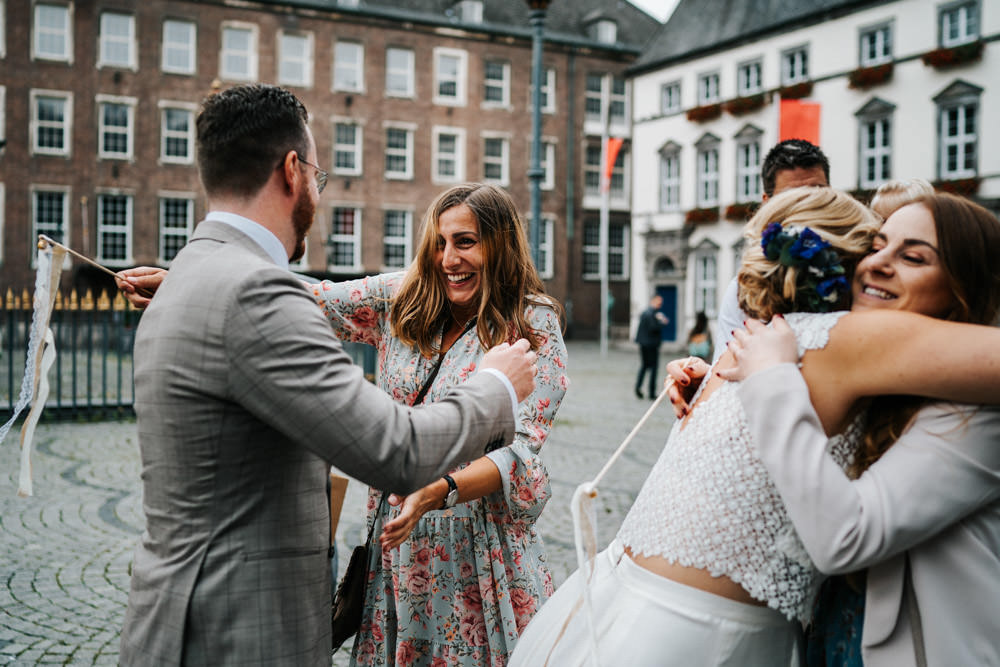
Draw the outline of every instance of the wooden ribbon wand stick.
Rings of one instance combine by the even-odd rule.
[[[45,244],[59,247],[81,260],[106,273],[118,279],[125,279],[118,273],[113,271],[63,244],[57,242],[44,234],[40,234],[38,245],[39,249],[43,249]],[[148,290],[137,286],[133,286],[137,293],[146,298],[150,298],[154,295]]]

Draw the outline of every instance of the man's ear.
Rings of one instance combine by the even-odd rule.
[[[763,194],[762,192],[762,203],[766,203],[770,197],[765,191]]]
[[[296,151],[290,150],[285,155],[283,160],[281,172],[284,178],[284,183],[286,191],[291,194],[295,185],[302,176],[302,172],[298,165],[299,159]]]

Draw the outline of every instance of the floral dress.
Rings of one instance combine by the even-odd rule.
[[[536,390],[519,405],[516,437],[512,444],[487,453],[502,475],[502,489],[479,499],[425,514],[399,548],[373,554],[361,628],[353,646],[352,665],[473,665],[504,666],[523,628],[554,589],[535,523],[550,496],[549,476],[538,454],[569,383],[566,373],[567,354],[556,313],[548,307],[529,306],[525,314],[539,341]],[[411,404],[438,359],[429,359],[394,338],[391,331],[390,302],[404,275],[398,272],[339,283],[325,282],[312,286],[315,297],[341,339],[370,344],[378,349],[377,385],[401,403]],[[484,353],[474,329],[461,336],[447,352],[424,403],[436,401],[475,372]],[[384,516],[374,517],[381,491],[369,489],[367,520],[382,523],[398,515],[399,508],[389,507]]]

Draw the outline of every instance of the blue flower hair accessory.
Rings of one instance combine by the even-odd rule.
[[[839,255],[832,247],[810,228],[793,226],[783,227],[780,222],[773,222],[766,227],[761,238],[761,246],[766,258],[787,267],[799,268],[796,289],[795,309],[808,312],[828,312],[836,308],[849,289],[846,273]]]

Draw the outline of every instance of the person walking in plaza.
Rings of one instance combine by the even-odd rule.
[[[396,403],[365,380],[335,337],[307,290],[287,269],[288,261],[300,257],[325,180],[303,104],[290,93],[272,86],[246,84],[207,97],[196,119],[198,168],[210,212],[173,261],[172,268],[141,319],[135,339],[135,398],[146,526],[135,552],[120,651],[121,665],[329,665],[331,647],[329,545],[329,509],[325,488],[330,464],[365,482],[403,494],[419,488],[456,465],[514,439],[516,403],[534,389],[535,355],[526,339],[503,344],[487,353],[471,377],[433,405],[416,410]]]
[[[798,665],[801,624],[809,619],[812,601],[822,578],[796,534],[787,512],[756,451],[738,400],[739,385],[715,375],[705,384],[686,420],[676,426],[611,546],[597,557],[591,583],[578,571],[548,601],[523,634],[509,667],[589,664],[594,646],[603,664],[659,665]],[[896,306],[902,313],[884,309],[889,297],[855,278],[854,297],[874,306],[867,312],[837,312],[851,292],[846,276],[867,253],[879,222],[876,216],[847,194],[824,188],[798,188],[772,198],[748,224],[748,245],[740,273],[741,308],[760,320],[785,313],[798,343],[797,358],[826,432],[841,434],[834,445],[843,465],[858,442],[857,412],[864,397],[915,390],[928,396],[980,402],[1000,402],[1000,328],[944,321],[962,299],[942,280],[916,281]],[[589,586],[594,616],[592,627],[577,606],[583,586]],[[1000,280],[986,285],[962,285],[960,290],[985,289],[1000,300]],[[719,364],[721,374],[733,364],[733,354],[727,351]],[[863,260],[855,276],[867,276]],[[925,363],[933,350],[938,364]],[[978,236],[970,231],[964,243]]]
[[[755,443],[810,557],[824,573],[853,573],[850,588],[841,576],[829,579],[843,584],[833,591],[824,586],[807,644],[807,665],[880,666],[920,663],[916,656],[923,653],[925,665],[1000,665],[1000,621],[995,613],[1000,591],[1000,411],[996,407],[949,404],[898,396],[875,399],[868,409],[867,432],[852,466],[846,471],[827,452],[827,436],[809,398],[809,391],[793,361],[797,358],[794,339],[779,321],[769,328],[748,321],[749,333],[736,332],[733,378],[745,380],[738,393]],[[1000,288],[1000,269],[989,254],[1000,245],[1000,221],[984,209],[952,196],[923,196],[887,219],[873,254],[862,262],[867,295],[856,306],[893,308],[914,302],[916,285],[936,283],[956,297],[949,319],[992,324],[1000,313]]]
[[[390,496],[388,513],[380,513],[380,489],[372,487],[368,498],[369,523],[381,529],[382,553],[373,557],[362,626],[353,646],[352,665],[497,665],[506,663],[522,629],[554,589],[535,523],[551,494],[548,473],[539,454],[569,383],[566,373],[567,355],[560,327],[561,306],[547,294],[531,260],[523,222],[509,193],[495,186],[473,183],[451,187],[440,195],[427,210],[415,260],[406,272],[373,276],[353,281],[312,285],[313,292],[339,338],[372,344],[379,350],[378,386],[405,403],[440,363],[425,402],[436,402],[478,365],[486,348],[503,341],[525,337],[539,356],[535,392],[520,405],[516,439],[405,497]]]
[[[644,398],[641,390],[644,377],[648,374],[648,398],[655,399],[658,394],[657,389],[657,377],[659,361],[659,352],[662,340],[662,328],[669,323],[669,319],[660,311],[662,304],[662,297],[657,294],[650,299],[649,306],[640,314],[635,341],[638,343],[640,355],[640,367],[636,378],[634,391],[638,398]]]

